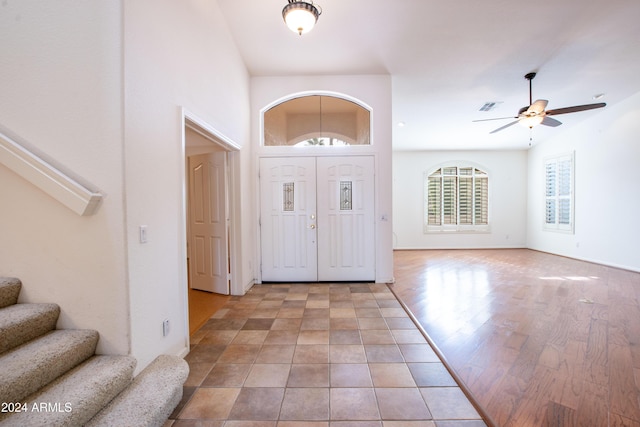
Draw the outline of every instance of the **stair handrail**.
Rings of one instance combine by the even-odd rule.
[[[79,182],[79,180],[62,171],[29,149],[25,145],[20,143],[0,130],[0,162],[11,170],[37,187],[79,215],[88,216],[96,213],[101,203],[103,197],[101,193],[92,189],[87,185]]]

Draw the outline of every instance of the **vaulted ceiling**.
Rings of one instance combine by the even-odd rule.
[[[460,1],[404,0],[317,0],[323,11],[313,32],[300,36],[290,31],[283,22],[281,12],[287,0],[264,0],[254,1],[218,0],[233,37],[252,76],[388,74],[392,79],[393,150],[460,149],[527,149],[530,142],[538,143],[582,121],[592,119],[604,110],[595,110],[555,116],[564,125],[554,128],[538,126],[531,130],[515,125],[494,134],[488,133],[510,121],[471,122],[480,119],[515,116],[520,108],[529,104],[529,86],[523,75],[532,71],[539,73],[533,81],[533,99],[549,99],[548,109],[606,101],[610,106],[640,91],[640,2],[636,0],[540,0],[527,2],[510,0]],[[496,102],[496,108],[486,112],[478,111],[487,102]],[[597,102],[592,98],[599,94],[605,95]]]

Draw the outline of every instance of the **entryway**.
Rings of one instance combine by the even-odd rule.
[[[235,250],[234,209],[236,202],[233,196],[234,180],[234,168],[237,163],[239,147],[192,114],[184,111],[184,155],[185,175],[184,179],[185,211],[185,251],[187,255],[186,272],[188,287],[189,332],[192,333],[205,323],[217,309],[227,301],[231,292],[238,292],[238,285],[234,280],[237,265],[234,259]]]
[[[374,156],[327,156],[323,157],[277,157],[260,159],[260,193],[261,209],[260,228],[262,264],[261,273],[263,282],[369,281],[375,280],[374,173]]]

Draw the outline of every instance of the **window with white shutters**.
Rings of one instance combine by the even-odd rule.
[[[489,223],[488,206],[489,202],[488,193],[488,174],[484,171],[475,167],[465,166],[452,166],[440,167],[433,172],[425,175],[425,219],[424,232],[451,231],[488,231]]]
[[[545,160],[545,217],[544,228],[550,230],[573,232],[574,204],[573,196],[574,168],[574,156],[573,153],[564,155]]]

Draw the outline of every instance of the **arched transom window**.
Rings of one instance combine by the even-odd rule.
[[[322,95],[309,95],[287,100],[271,108],[264,113],[264,146],[329,146],[370,145],[370,111],[357,103],[339,97]]]

